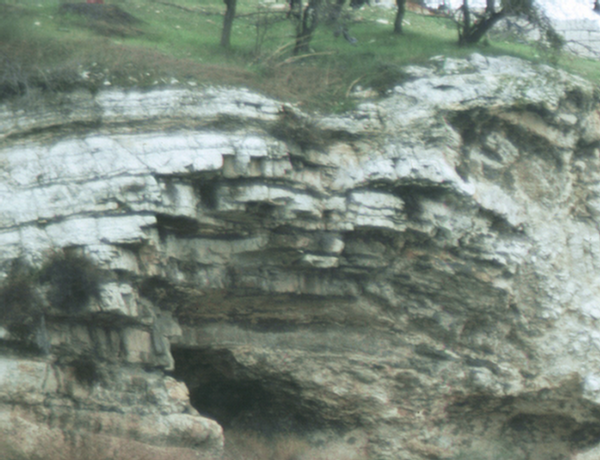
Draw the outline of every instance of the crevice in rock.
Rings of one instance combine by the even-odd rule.
[[[565,96],[565,101],[570,104],[574,106],[576,111],[589,110],[594,104],[595,100],[590,101],[588,97],[580,90],[576,89],[571,90],[566,92]]]
[[[232,115],[219,113],[207,122],[201,119],[196,122],[196,129],[204,128],[211,129],[215,129],[222,132],[235,133],[238,131],[245,131],[253,129],[262,134],[262,132],[268,129],[268,123],[266,129],[265,123],[260,120],[255,120],[243,117]],[[237,101],[237,106],[252,106],[259,110],[262,108],[262,104],[249,103],[242,101]]]
[[[455,129],[460,135],[464,145],[470,145],[476,143],[481,135],[484,125],[490,129],[489,125],[494,117],[485,111],[478,108],[476,109],[451,112],[446,115],[445,119],[451,127]]]
[[[209,180],[204,180],[196,182],[195,187],[198,194],[199,194],[201,203],[207,210],[211,211],[217,209],[218,204],[218,200],[217,191],[218,180],[214,179]]]
[[[32,128],[28,130],[16,133],[8,133],[3,141],[7,143],[17,142],[21,140],[33,137],[59,139],[74,134],[80,136],[84,133],[91,133],[98,132],[102,125],[99,119],[90,121],[76,121],[65,124],[52,124],[45,126]],[[0,97],[4,93],[3,88],[0,88]],[[36,100],[36,96],[32,96],[32,100]]]
[[[192,236],[197,234],[200,226],[197,220],[184,216],[174,216],[163,214],[157,214],[156,217],[158,230],[161,237],[163,240],[167,234],[172,233],[178,236]]]

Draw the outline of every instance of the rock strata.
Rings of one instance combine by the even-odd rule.
[[[36,101],[13,99],[0,106],[0,303],[0,441],[18,455],[59,452],[90,459],[96,451],[109,458],[222,458],[223,430],[253,430],[266,436],[296,432],[315,445],[341,449],[349,459],[460,459],[491,452],[499,458],[547,459],[590,458],[600,438],[600,284],[596,269],[600,264],[600,121],[597,90],[587,81],[554,69],[513,59],[472,56],[464,61],[437,57],[424,66],[405,68],[406,81],[380,100],[364,102],[350,114],[332,116],[314,115],[245,90],[224,88],[140,90],[41,94]]]

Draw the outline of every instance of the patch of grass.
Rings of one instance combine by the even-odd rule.
[[[209,457],[201,455],[202,449],[196,450],[193,446],[176,448],[150,444],[130,439],[107,435],[102,433],[92,433],[84,431],[71,431],[66,435],[58,429],[46,429],[42,424],[40,429],[35,425],[16,420],[6,428],[5,432],[0,431],[0,450],[2,460],[196,460]],[[31,449],[31,444],[35,445],[35,450]],[[24,437],[28,442],[23,442]]]
[[[75,9],[88,7],[61,7],[60,0],[22,0],[16,5],[0,5],[0,98],[25,93],[33,87],[62,91],[80,85],[96,88],[112,85],[145,87],[178,82],[183,85],[218,84],[249,87],[274,97],[303,104],[305,108],[342,111],[352,107],[353,101],[349,95],[353,86],[373,87],[381,93],[402,80],[401,66],[412,63],[421,63],[436,55],[463,57],[475,51],[487,55],[511,55],[538,62],[550,62],[592,79],[600,77],[600,62],[544,52],[538,48],[506,39],[489,39],[475,47],[458,47],[455,23],[446,18],[423,16],[407,12],[404,36],[392,35],[394,11],[369,6],[344,19],[351,33],[359,42],[353,47],[341,37],[334,37],[333,28],[322,25],[311,43],[310,55],[293,57],[294,23],[285,20],[285,10],[269,10],[257,0],[239,3],[231,38],[233,49],[226,51],[218,47],[225,5],[219,0],[207,0],[200,4],[194,0],[112,0],[105,6],[110,11],[119,11],[118,17],[136,18],[125,22],[78,13]],[[99,12],[103,5],[92,5]]]
[[[29,455],[22,452],[17,448],[16,443],[4,438],[0,434],[0,451],[2,454],[4,460],[32,460]]]
[[[354,446],[341,442],[334,442],[317,447],[312,445],[306,438],[293,434],[287,434],[269,438],[254,432],[229,430],[224,433],[225,439],[225,453],[224,460],[367,460],[368,456],[362,447]]]
[[[452,460],[524,460],[527,456],[516,448],[506,444],[497,443],[480,447],[462,450],[458,455],[452,458]]]
[[[93,4],[83,3],[64,3],[59,6],[58,14],[63,17],[63,20],[70,15],[75,15],[85,19],[87,27],[102,35],[111,36],[118,36],[122,37],[135,36],[142,33],[136,26],[140,21],[134,16],[121,9],[118,5]]]
[[[311,120],[300,115],[288,108],[285,108],[280,114],[278,122],[273,125],[271,132],[275,137],[286,142],[292,142],[299,146],[302,150],[313,149],[322,149],[327,143],[325,138],[322,133]]]

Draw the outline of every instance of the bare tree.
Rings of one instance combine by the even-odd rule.
[[[235,17],[235,13],[237,4],[237,0],[224,0],[226,7],[224,18],[222,31],[220,45],[224,48],[230,48],[230,40],[233,23]]]
[[[534,0],[500,0],[498,6],[496,0],[486,0],[486,7],[484,11],[476,14],[471,8],[469,4],[469,0],[463,0],[463,4],[460,8],[460,16],[457,21],[459,40],[459,45],[465,45],[474,44],[480,41],[492,27],[502,19],[508,16],[520,16],[539,28],[545,37],[553,46],[560,43],[560,38],[551,25],[548,19],[534,5]]]
[[[296,42],[293,50],[293,54],[296,55],[309,52],[310,43],[320,21],[322,13],[323,0],[309,0],[305,8],[302,7],[302,0],[295,0],[291,6],[295,9],[294,16],[297,20],[296,31]]]
[[[508,10],[503,7],[497,12],[494,0],[486,0],[486,8],[483,14],[477,15],[474,20],[473,16],[468,0],[463,0],[463,4],[460,9],[462,14],[462,21],[458,22],[459,45],[474,44],[481,40],[485,35],[497,22],[508,14]]]
[[[405,13],[406,4],[406,0],[396,0],[397,10],[394,23],[394,34],[403,34],[403,28],[402,24]]]

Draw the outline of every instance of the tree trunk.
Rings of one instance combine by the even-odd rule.
[[[235,16],[235,12],[236,8],[237,0],[223,0],[226,6],[226,10],[224,18],[221,39],[220,43],[221,47],[228,49],[230,48],[230,39],[232,27]]]
[[[474,44],[480,41],[491,28],[501,19],[505,16],[505,13],[501,11],[501,12],[492,14],[492,15],[481,20],[472,25],[466,34],[464,31],[459,40],[459,45],[465,45]]]
[[[329,25],[336,24],[338,21],[341,15],[342,10],[346,0],[336,0],[334,4],[330,6],[330,10],[328,13],[327,21]]]
[[[310,48],[309,46],[319,21],[319,17],[321,8],[322,0],[310,0],[302,15],[302,19],[297,28],[296,40],[293,54],[296,55],[309,52]]]
[[[303,7],[302,0],[289,0],[289,7],[290,7],[289,11],[287,15],[288,18],[291,17],[298,21],[301,19],[302,9]]]
[[[462,30],[459,34],[459,44],[463,44],[464,37],[469,35],[471,27],[470,16],[470,8],[468,2],[468,0],[464,0],[462,5],[463,17],[463,21]]]
[[[397,8],[397,12],[394,23],[394,34],[403,34],[403,25],[402,25],[404,14],[405,16],[405,10],[406,0],[396,0]]]

